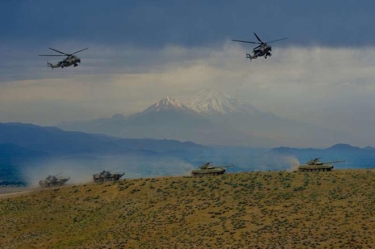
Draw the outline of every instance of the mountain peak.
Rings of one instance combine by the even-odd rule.
[[[121,114],[114,114],[112,117],[112,119],[117,120],[121,120],[125,119],[125,116]]]
[[[179,101],[172,98],[168,96],[167,97],[159,101],[155,106],[161,108],[182,108],[184,105]]]
[[[228,95],[212,89],[206,89],[200,91],[192,98],[187,106],[191,109],[199,113],[212,115],[217,114],[242,113],[252,114],[253,113],[260,112],[256,108],[247,103],[237,100]]]
[[[152,105],[142,112],[143,113],[157,112],[164,111],[187,111],[191,112],[191,110],[179,101],[168,96],[169,97],[167,97]]]
[[[367,150],[375,151],[375,147],[369,146],[367,146],[362,149]]]
[[[342,144],[336,144],[332,146],[329,148],[327,149],[334,150],[360,150],[360,148],[355,146],[353,146],[349,144],[344,144],[340,143]]]

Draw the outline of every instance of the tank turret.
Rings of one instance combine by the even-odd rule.
[[[111,171],[109,171],[103,170],[102,172],[95,174],[93,174],[93,180],[96,182],[113,181],[119,180],[124,174],[125,173],[111,173]]]
[[[56,175],[50,175],[45,178],[45,180],[43,180],[39,181],[40,186],[43,187],[61,186],[65,184],[70,178],[71,177],[65,178],[61,177],[57,177],[62,173],[60,173]]]
[[[199,166],[199,169],[192,170],[191,172],[192,176],[196,176],[211,175],[218,175],[223,174],[226,172],[226,168],[228,167],[232,167],[234,165],[220,166],[215,166],[210,163],[212,162],[207,162]]]
[[[321,158],[315,158],[309,161],[305,164],[298,167],[298,171],[303,172],[310,172],[327,171],[331,171],[334,167],[333,163],[337,163],[344,162],[344,160],[340,160],[328,162],[321,162],[319,159]]]

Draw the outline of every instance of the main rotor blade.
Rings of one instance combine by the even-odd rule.
[[[69,55],[69,54],[62,52],[52,48],[48,48],[50,49],[57,52],[65,55]]]
[[[80,50],[73,53],[71,54],[73,55],[80,52],[88,49],[89,48],[85,48],[85,49]]]
[[[265,42],[268,43],[273,43],[274,42],[284,40],[289,38],[281,38],[283,39],[274,40],[269,42]]]
[[[41,56],[66,56],[64,55],[38,55]]]
[[[254,34],[258,40],[259,42],[263,43],[263,41],[259,38],[255,32],[254,33]]]
[[[261,44],[258,42],[247,41],[241,40],[231,40],[233,41],[246,43],[257,44]]]

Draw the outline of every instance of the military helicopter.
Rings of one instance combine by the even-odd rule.
[[[71,54],[68,54],[52,48],[48,48],[56,52],[60,53],[60,55],[38,55],[41,56],[66,56],[68,57],[54,65],[51,63],[47,62],[47,66],[52,68],[57,68],[62,67],[60,68],[68,67],[72,65],[74,65],[76,68],[81,61],[80,58],[74,55],[76,54],[83,51],[89,49],[87,48],[83,49],[75,52]]]
[[[284,40],[289,38],[284,38],[275,40],[268,42],[264,42],[260,39],[256,33],[254,33],[255,36],[259,42],[246,41],[242,40],[231,40],[233,41],[247,43],[255,44],[259,44],[258,46],[253,49],[253,54],[246,54],[246,58],[250,59],[251,60],[261,56],[264,56],[265,60],[268,56],[270,57],[271,55],[272,47],[268,45],[268,43],[272,43],[274,42]]]

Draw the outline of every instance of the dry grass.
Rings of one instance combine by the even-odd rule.
[[[173,177],[146,179],[123,180],[113,183],[92,184],[54,188],[0,199],[0,246],[6,248],[248,248],[369,248],[375,246],[375,172],[367,170],[337,170],[330,172],[309,173],[285,172],[259,172],[231,174],[201,178]]]

